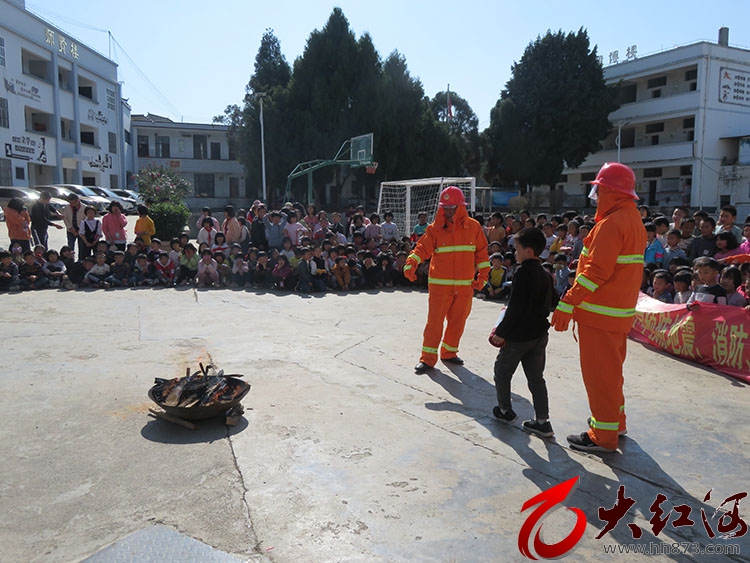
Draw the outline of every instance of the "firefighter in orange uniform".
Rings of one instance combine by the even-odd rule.
[[[471,309],[474,290],[480,290],[487,280],[490,267],[487,250],[487,239],[480,224],[468,216],[465,199],[461,189],[451,185],[440,193],[439,207],[434,222],[429,225],[407,260],[404,269],[404,276],[413,282],[416,278],[417,268],[422,261],[430,259],[428,283],[429,290],[427,323],[424,330],[422,352],[414,371],[419,374],[426,373],[436,366],[439,355],[443,362],[462,365],[463,361],[458,355],[459,343],[466,321]],[[446,332],[442,331],[447,318]]]
[[[596,223],[585,240],[574,283],[554,312],[551,325],[558,331],[566,331],[571,319],[578,324],[581,371],[589,402],[591,413],[588,432],[567,436],[571,448],[582,451],[609,452],[618,449],[618,436],[626,433],[622,369],[626,354],[627,336],[635,318],[635,309],[642,278],[646,233],[634,200],[638,198],[635,191],[635,175],[629,167],[619,163],[605,163],[599,171],[589,197],[597,203]]]

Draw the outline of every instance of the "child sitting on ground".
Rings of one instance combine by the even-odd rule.
[[[125,253],[120,250],[114,251],[114,261],[110,266],[110,274],[106,280],[111,286],[118,287],[128,287],[130,282],[131,268],[125,260]]]
[[[49,279],[49,288],[56,288],[65,287],[66,289],[70,289],[72,284],[70,282],[66,274],[67,273],[67,269],[64,263],[59,259],[59,255],[57,251],[50,249],[45,253],[45,262],[41,269]]]
[[[12,259],[12,254],[7,251],[0,251],[0,291],[6,290],[11,291],[16,291],[20,290],[19,273],[18,266]]]
[[[110,284],[105,280],[110,274],[110,268],[106,261],[106,253],[100,252],[95,255],[95,263],[87,272],[84,279],[87,280],[88,284],[93,287],[97,287],[106,289],[110,287]]]
[[[173,286],[175,281],[176,267],[175,263],[171,260],[168,252],[162,251],[159,255],[158,259],[154,264],[157,281],[162,285],[168,287]]]
[[[746,300],[745,296],[737,291],[740,286],[742,285],[743,277],[740,270],[737,266],[727,266],[722,270],[720,278],[720,285],[726,292],[727,305],[739,307],[744,307],[746,304]]]
[[[277,262],[272,271],[272,275],[274,282],[276,288],[284,290],[291,289],[292,285],[289,283],[292,279],[292,269],[287,258],[283,253],[279,255]]]
[[[520,266],[515,277],[507,307],[501,320],[491,333],[489,342],[500,349],[494,367],[494,378],[496,387],[498,406],[493,408],[493,416],[503,422],[511,423],[518,418],[511,405],[511,379],[519,364],[522,363],[534,404],[535,418],[523,422],[522,426],[524,430],[542,437],[550,437],[554,435],[549,419],[549,400],[543,371],[546,359],[549,323],[547,318],[556,300],[552,278],[541,267],[540,255],[544,251],[547,241],[543,232],[536,228],[521,229],[515,238],[516,255]]]
[[[214,252],[213,257],[217,265],[217,274],[218,276],[217,287],[228,287],[232,280],[232,274],[231,267],[226,262],[226,257],[225,253],[220,251],[221,252]]]
[[[501,294],[504,294],[503,290],[506,279],[506,270],[503,264],[504,258],[500,252],[496,252],[490,255],[490,260],[491,268],[488,275],[488,279],[484,286],[477,296],[479,299],[501,299]]]
[[[201,259],[198,263],[198,275],[197,273],[198,287],[201,288],[210,287],[218,283],[218,277],[217,264],[213,257],[213,253],[208,248],[202,251]]]
[[[232,266],[232,286],[237,287],[244,287],[249,280],[249,267],[247,262],[242,255],[237,255]]]
[[[179,259],[179,266],[178,283],[185,284],[194,284],[197,274],[199,257],[198,256],[195,248],[191,242],[185,245]]]
[[[651,282],[651,286],[646,294],[664,303],[673,303],[673,297],[671,291],[671,278],[668,271],[664,269],[658,269],[653,272]]]
[[[20,265],[19,270],[20,285],[22,290],[33,290],[42,289],[48,286],[49,280],[45,275],[42,268],[36,260],[34,252],[29,250],[23,253],[24,263]]]
[[[674,275],[673,282],[675,292],[673,298],[673,303],[678,304],[686,304],[691,296],[692,292],[691,286],[692,282],[692,275],[689,269],[677,271]]]
[[[339,256],[337,259],[335,264],[332,269],[335,282],[335,289],[346,291],[352,289],[351,278],[351,274],[346,256]]]

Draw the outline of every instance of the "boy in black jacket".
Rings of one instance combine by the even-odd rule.
[[[536,418],[523,422],[523,430],[544,437],[550,437],[554,435],[549,419],[549,406],[547,389],[543,373],[545,366],[549,324],[547,318],[553,306],[555,292],[552,277],[542,268],[539,256],[545,248],[546,238],[543,232],[537,228],[525,228],[514,236],[516,259],[520,266],[514,275],[509,301],[503,318],[490,334],[490,343],[500,348],[494,367],[494,377],[499,405],[493,408],[493,415],[503,422],[514,422],[518,417],[511,407],[511,379],[519,363],[523,366],[532,397]]]

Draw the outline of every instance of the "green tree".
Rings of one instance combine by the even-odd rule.
[[[478,130],[478,118],[467,101],[455,92],[450,92],[451,110],[452,116],[448,115],[448,92],[441,91],[434,96],[431,102],[431,109],[437,120],[445,123],[452,137],[456,140],[461,151],[463,174],[478,176],[481,170],[480,145],[480,138]]]
[[[598,60],[596,46],[591,50],[587,33],[582,27],[577,33],[549,32],[528,45],[520,61],[512,66],[512,75],[491,115],[491,124],[482,136],[486,157],[484,176],[489,181],[518,182],[522,185],[555,185],[565,165],[574,168],[581,164],[589,154],[599,150],[599,140],[604,138],[612,128],[607,116],[617,108],[614,89],[605,85],[601,65]]]

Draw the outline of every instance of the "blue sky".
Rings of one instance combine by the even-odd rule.
[[[188,122],[209,122],[214,115],[221,114],[228,104],[241,103],[264,29],[272,28],[290,65],[303,52],[311,30],[323,28],[334,6],[341,7],[357,37],[368,31],[382,59],[396,49],[405,56],[410,73],[421,80],[426,94],[431,97],[448,86],[467,100],[479,118],[480,131],[488,125],[490,112],[510,75],[511,65],[520,58],[527,44],[548,30],[569,32],[584,27],[607,65],[610,51],[618,51],[622,61],[629,46],[636,45],[638,57],[701,40],[716,41],[720,26],[730,27],[730,45],[750,49],[750,0],[681,1],[625,0],[619,2],[516,0],[446,2],[442,0],[325,1],[189,0],[136,0],[117,2],[94,0],[26,0],[27,8],[99,52],[109,55],[108,30],[125,52],[115,48],[111,56],[118,64],[124,93],[135,113],[153,113]]]

